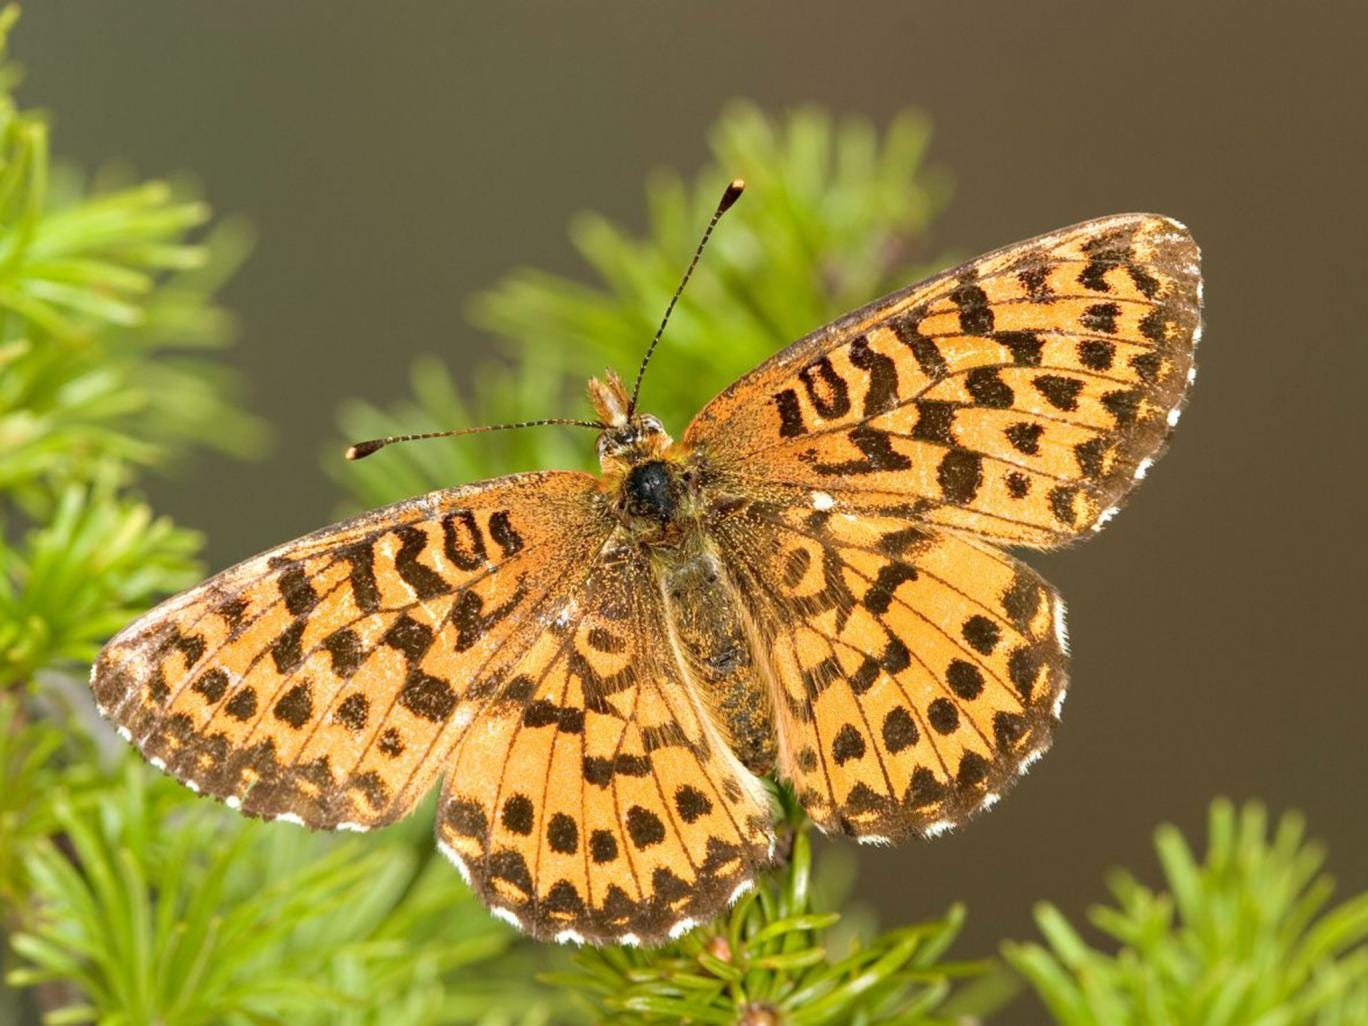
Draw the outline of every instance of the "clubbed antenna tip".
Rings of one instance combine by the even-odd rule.
[[[698,263],[700,257],[721,217],[736,201],[744,191],[745,183],[742,178],[735,178],[727,186],[705,230],[680,283],[667,306],[664,316],[641,362],[635,382],[628,410],[629,417],[635,413],[641,386],[646,368],[667,324],[673,310]]]
[[[362,459],[381,449],[386,444],[384,440],[370,440],[352,445],[346,450],[345,458],[353,461]]]

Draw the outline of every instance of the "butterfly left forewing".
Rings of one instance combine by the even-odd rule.
[[[773,488],[733,505],[713,522],[712,534],[747,607],[779,696],[776,707],[781,773],[792,781],[805,810],[824,828],[882,842],[940,831],[992,803],[1049,744],[1066,683],[1062,601],[1032,570],[991,547],[921,523],[896,508],[863,505],[844,497],[827,509],[813,510],[801,491]]]
[[[92,670],[92,687],[99,707],[151,761],[193,787],[256,816],[288,818],[311,826],[363,828],[392,821],[407,813],[437,778],[455,723],[487,699],[489,663],[497,651],[518,652],[539,631],[539,621],[583,577],[607,530],[594,477],[560,472],[520,475],[420,497],[315,533],[232,568],[149,613],[108,642]]]
[[[925,521],[965,530],[996,542],[1049,548],[1102,525],[1157,456],[1175,422],[1191,378],[1200,318],[1198,251],[1188,232],[1174,221],[1153,215],[1121,215],[1092,221],[998,251],[857,311],[788,348],[715,398],[693,422],[684,440],[702,459],[737,478],[803,485],[826,493],[857,492],[870,498],[911,497]]]

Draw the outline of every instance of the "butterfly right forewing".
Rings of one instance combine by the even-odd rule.
[[[1186,229],[1169,219],[1151,215],[1121,215],[1091,221],[1004,249],[874,303],[797,342],[720,394],[698,415],[684,439],[702,457],[736,477],[798,485],[825,492],[915,500],[922,520],[971,532],[994,542],[1050,548],[1102,525],[1157,456],[1175,422],[1192,376],[1201,298],[1198,250]]]

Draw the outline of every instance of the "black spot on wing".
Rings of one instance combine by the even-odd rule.
[[[575,854],[578,849],[578,828],[574,819],[567,814],[558,812],[552,816],[547,828],[547,835],[548,843],[552,851],[563,854]]]
[[[519,793],[511,796],[504,802],[500,819],[505,829],[521,836],[526,836],[530,834],[533,826],[535,811],[533,804],[527,796]]]
[[[867,372],[869,380],[863,406],[863,416],[870,417],[886,412],[896,406],[898,394],[898,380],[894,361],[887,356],[872,349],[866,336],[861,335],[852,342],[849,349],[849,358],[854,365]]]
[[[1084,386],[1083,380],[1052,374],[1046,374],[1035,377],[1033,383],[1038,392],[1056,409],[1069,412],[1078,410],[1078,397]]]
[[[832,743],[832,758],[838,766],[850,761],[862,758],[866,752],[865,740],[859,731],[851,724],[845,724],[838,731]]]
[[[905,707],[897,706],[888,712],[883,721],[882,734],[885,748],[891,754],[896,754],[914,745],[919,741],[920,733],[915,722]]]
[[[889,319],[888,326],[904,345],[908,346],[922,371],[933,381],[943,378],[948,371],[948,366],[934,340],[920,333],[919,325],[926,312],[922,307]]]
[[[445,579],[433,569],[419,561],[419,557],[425,550],[428,544],[428,536],[422,529],[406,525],[397,529],[396,533],[401,540],[401,547],[395,558],[395,569],[402,580],[412,589],[419,600],[426,600],[448,593],[451,589]]]
[[[933,728],[938,734],[947,735],[954,733],[959,725],[959,712],[954,703],[945,698],[937,698],[930,703],[927,712],[928,720]]]
[[[309,580],[304,567],[298,564],[293,564],[283,572],[276,584],[290,614],[296,616],[309,612],[318,603],[318,597]]]
[[[363,730],[367,724],[369,712],[369,698],[364,693],[354,692],[346,697],[339,705],[333,717],[346,728],[354,733]]]
[[[959,308],[959,318],[961,330],[964,334],[986,336],[993,331],[995,320],[993,311],[982,288],[976,284],[964,283],[951,292],[950,298]]]
[[[937,479],[943,495],[949,501],[961,504],[967,504],[973,501],[983,480],[982,458],[979,454],[962,449],[950,449],[942,457],[937,470]]]
[[[311,717],[313,712],[311,685],[307,682],[301,682],[288,689],[276,703],[273,709],[274,717],[296,730],[301,729]]]
[[[638,805],[633,805],[628,810],[626,818],[627,829],[634,846],[639,850],[643,850],[661,842],[665,837],[664,825],[656,814]]]

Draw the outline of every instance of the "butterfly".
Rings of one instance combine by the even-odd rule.
[[[1112,516],[1164,447],[1193,379],[1201,300],[1199,252],[1186,228],[1165,216],[1105,216],[1006,248],[871,303],[785,348],[710,401],[675,442],[618,376],[590,381],[602,473],[528,472],[419,496],[324,529],[233,567],[151,611],[107,643],[91,673],[98,708],[159,769],[249,815],[327,829],[366,830],[404,818],[440,779],[436,841],[492,912],[538,938],[599,944],[659,944],[718,914],[775,858],[769,775],[784,779],[819,828],[876,844],[936,834],[989,807],[1049,746],[1066,690],[1065,606],[1052,587],[1004,548],[1050,549],[1090,535]],[[732,183],[708,230],[741,190]]]

